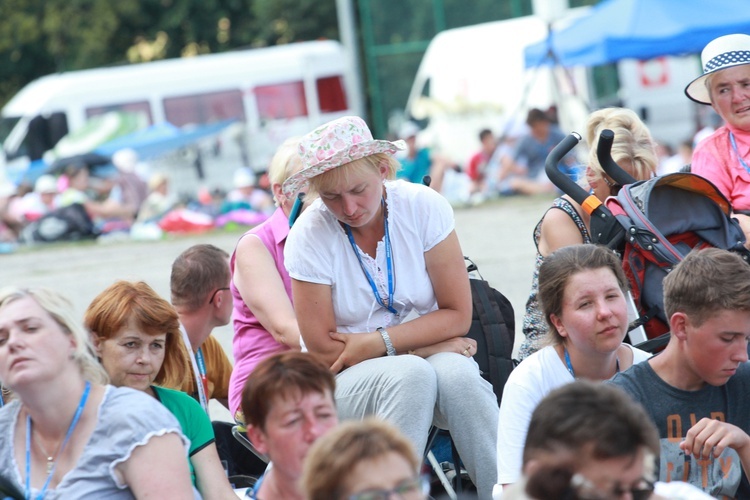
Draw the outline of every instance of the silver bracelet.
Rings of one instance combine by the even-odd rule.
[[[377,330],[380,334],[383,340],[386,347],[386,354],[389,356],[395,356],[397,353],[392,343],[389,335],[387,331],[382,327],[378,327]]]

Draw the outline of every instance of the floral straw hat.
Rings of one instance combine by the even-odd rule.
[[[707,78],[717,71],[739,65],[750,64],[750,35],[742,34],[730,34],[715,39],[708,43],[702,52],[701,56],[703,68],[703,74],[691,82],[685,89],[685,93],[691,100],[703,104],[711,104],[709,91],[706,85]]]
[[[375,154],[382,153],[394,154],[398,150],[405,149],[406,145],[402,140],[393,142],[382,140],[374,140],[368,127],[360,117],[352,116],[346,116],[327,123],[317,128],[303,137],[300,142],[298,151],[305,168],[287,179],[282,186],[285,196],[292,197],[308,183],[309,179],[335,168],[361,158]]]

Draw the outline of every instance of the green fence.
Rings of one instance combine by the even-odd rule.
[[[532,14],[532,0],[356,0],[362,39],[365,95],[369,104],[369,121],[376,136],[385,137],[388,131],[388,119],[391,114],[404,109],[413,80],[423,55],[430,41],[438,32],[448,29]],[[595,4],[598,0],[569,0],[569,7],[576,7]]]

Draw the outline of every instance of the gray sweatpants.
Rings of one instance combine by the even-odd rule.
[[[496,481],[496,436],[499,410],[491,385],[480,376],[478,367],[473,359],[454,353],[440,353],[425,359],[410,355],[403,355],[370,359],[345,370],[336,376],[336,400],[340,419],[361,419],[368,415],[376,415],[396,425],[413,443],[418,453],[423,453],[431,425],[449,430],[469,474],[477,488],[479,499],[490,499],[493,486]]]

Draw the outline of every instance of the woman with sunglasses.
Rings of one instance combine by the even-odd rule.
[[[592,113],[588,120],[586,138],[590,148],[584,178],[580,180],[596,197],[603,201],[609,196],[617,194],[619,187],[606,174],[598,161],[596,152],[600,133],[607,128],[614,132],[614,140],[611,150],[612,159],[638,181],[654,177],[658,163],[655,144],[647,127],[632,110],[621,108],[605,108]],[[535,228],[533,236],[537,252],[531,292],[527,301],[523,324],[524,338],[519,351],[519,359],[523,359],[540,348],[540,341],[548,331],[537,300],[539,268],[546,257],[556,250],[565,246],[586,243],[591,243],[589,215],[567,194],[555,199]]]

